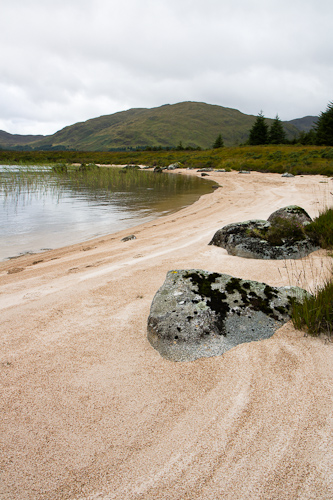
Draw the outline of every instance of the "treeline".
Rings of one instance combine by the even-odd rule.
[[[285,131],[278,115],[276,117],[271,126],[269,127],[262,112],[259,113],[255,122],[249,132],[249,138],[247,142],[248,145],[283,144],[297,144],[308,145],[329,146],[333,146],[333,102],[330,102],[327,107],[326,111],[321,112],[315,125],[309,132],[300,132],[299,136],[291,141],[287,140]]]

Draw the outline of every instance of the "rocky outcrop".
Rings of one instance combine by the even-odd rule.
[[[153,299],[148,320],[148,341],[165,358],[175,361],[192,361],[199,358],[220,355],[239,344],[269,338],[284,323],[290,319],[291,304],[295,300],[302,301],[307,292],[297,287],[271,287],[264,283],[239,279],[228,275],[194,269],[190,270],[174,270],[167,273],[166,280]]]
[[[278,260],[289,259],[298,259],[303,257],[318,249],[320,247],[296,226],[299,225],[303,226],[312,220],[305,210],[300,207],[292,205],[278,210],[269,216],[268,221],[262,220],[252,220],[226,225],[215,233],[209,245],[215,245],[226,249],[229,254],[245,258],[264,259],[274,259]],[[279,219],[286,219],[295,223],[295,230],[289,230],[288,236],[277,237],[273,238],[272,230]]]
[[[308,213],[302,208],[296,205],[291,205],[286,207],[279,209],[272,213],[268,218],[268,222],[273,223],[276,219],[280,218],[293,221],[293,222],[297,222],[304,225],[310,223],[312,220]]]

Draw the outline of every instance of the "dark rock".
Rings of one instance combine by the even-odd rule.
[[[162,169],[163,170],[161,167],[157,167],[157,165],[154,169],[154,172],[157,173],[162,173]]]
[[[136,238],[137,237],[133,234],[128,236],[127,236],[121,239],[121,241],[126,242],[126,241],[135,240]]]
[[[207,176],[209,176],[209,174],[205,173],[201,173],[201,175],[202,177]]]
[[[311,218],[301,207],[293,206],[289,206],[278,210],[269,216],[268,221],[260,220],[252,220],[226,225],[215,233],[209,245],[215,245],[226,249],[229,254],[245,258],[282,260],[285,259],[299,259],[319,249],[319,246],[309,237],[305,235],[298,239],[290,231],[290,236],[285,238],[282,237],[278,244],[273,244],[262,236],[272,227],[277,220],[282,219],[286,219],[293,220],[300,224],[304,225],[311,222]]]
[[[197,172],[211,172],[215,169],[211,168],[200,168],[202,169],[198,169]]]
[[[291,305],[294,300],[302,301],[307,292],[297,287],[272,287],[264,283],[239,279],[228,275],[193,269],[168,271],[165,281],[153,299],[148,320],[148,341],[163,357],[175,361],[192,361],[199,358],[220,355],[239,344],[269,338],[279,327],[290,319]]]

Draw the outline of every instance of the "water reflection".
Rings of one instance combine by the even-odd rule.
[[[70,168],[68,172],[56,173],[49,167],[2,167],[0,169],[0,260],[26,252],[36,252],[46,248],[57,248],[128,228],[177,210],[192,203],[203,194],[211,191],[211,182],[194,177],[166,173],[158,174],[148,171],[123,170],[118,168],[94,168],[83,171]]]

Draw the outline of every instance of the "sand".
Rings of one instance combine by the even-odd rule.
[[[240,345],[221,356],[181,364],[165,360],[149,344],[146,337],[147,320],[152,299],[170,269],[198,268],[266,282],[271,285],[306,284],[309,288],[322,279],[327,260],[322,250],[301,261],[272,261],[252,260],[229,256],[223,249],[207,245],[215,231],[228,223],[254,218],[266,218],[276,209],[291,204],[299,204],[314,216],[333,190],[332,181],[318,176],[283,178],[277,174],[252,173],[248,175],[233,173],[213,173],[210,177],[222,186],[179,212],[122,232],[64,248],[0,263],[1,351],[0,500],[110,500],[250,499],[275,500],[333,499],[333,344],[322,338],[306,337],[287,323],[268,340]],[[121,238],[133,233],[136,240],[122,242]]]

